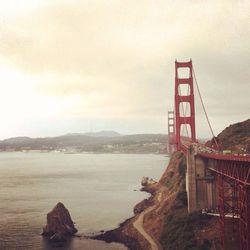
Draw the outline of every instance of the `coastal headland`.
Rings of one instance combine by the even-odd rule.
[[[158,182],[152,183],[144,184],[142,191],[150,192],[151,196],[137,204],[134,208],[134,216],[121,223],[119,227],[113,230],[107,231],[93,237],[94,239],[103,240],[107,242],[120,242],[127,246],[130,250],[148,250],[177,249],[188,249],[199,250],[220,249],[220,237],[217,229],[219,226],[219,217],[210,215],[201,211],[196,211],[188,214],[187,202],[186,181],[186,160],[185,155],[180,152],[174,152],[165,171]],[[231,125],[220,133],[217,138],[221,143],[223,151],[229,149],[239,152],[244,145],[248,151],[250,136],[249,125],[250,119],[243,122]],[[228,244],[232,250],[236,249],[239,242],[239,236],[235,227],[235,222],[229,218],[227,220],[228,226]],[[207,143],[212,144],[212,141]]]
[[[94,239],[103,240],[107,242],[120,242],[126,245],[130,249],[144,250],[149,249],[158,250],[162,249],[160,241],[161,234],[164,224],[166,212],[170,207],[172,202],[176,197],[177,193],[183,188],[183,184],[184,178],[181,174],[181,168],[184,167],[184,159],[182,153],[177,153],[172,156],[168,166],[159,181],[155,183],[143,186],[142,191],[150,192],[151,196],[147,199],[143,200],[134,207],[134,216],[120,224],[118,228],[100,234],[93,237]],[[180,169],[176,171],[176,166]],[[168,185],[164,184],[168,183]]]

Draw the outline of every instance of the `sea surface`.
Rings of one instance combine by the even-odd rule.
[[[42,226],[46,224],[46,215],[60,200],[67,207],[78,230],[78,236],[91,235],[100,231],[115,228],[119,223],[132,216],[134,205],[149,195],[144,192],[140,192],[140,182],[143,175],[149,176],[155,179],[159,179],[168,162],[168,158],[162,155],[128,154],[81,154],[45,153],[18,153],[0,153],[0,250],[50,250],[54,249],[87,250],[123,250],[128,248],[120,244],[114,243],[109,244],[101,241],[87,239],[83,237],[76,237],[70,240],[62,248],[55,248],[41,236]]]

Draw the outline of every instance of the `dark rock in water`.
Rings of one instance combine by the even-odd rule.
[[[48,236],[50,241],[57,242],[61,242],[66,240],[68,236],[70,236],[74,235],[77,231],[72,220],[68,210],[66,208],[63,203],[59,202],[53,209],[52,211],[47,214],[47,225],[43,228],[43,232],[42,235],[47,236]]]

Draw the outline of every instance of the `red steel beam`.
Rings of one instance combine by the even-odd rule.
[[[249,162],[250,164],[250,157],[249,155],[245,155],[229,154],[215,153],[211,153],[199,152],[198,154],[203,157],[211,159],[224,160],[232,161]]]
[[[215,173],[217,177],[219,192],[219,199],[218,206],[219,204],[220,222],[220,233],[221,239],[222,249],[225,250],[225,230],[226,224],[225,215],[228,213],[233,214],[233,216],[239,218],[240,250],[250,250],[250,160],[249,156],[235,155],[227,155],[211,153],[199,153],[199,155],[204,157],[212,163],[208,168]]]
[[[218,162],[218,159],[212,167],[210,167],[211,172],[212,171],[215,172],[231,179],[236,180],[239,184],[250,186],[250,168],[249,163],[241,162],[224,162],[220,160]]]

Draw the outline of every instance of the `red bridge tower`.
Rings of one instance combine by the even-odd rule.
[[[190,126],[191,134],[191,138],[192,142],[196,142],[195,123],[195,111],[194,102],[193,79],[193,75],[192,62],[191,60],[187,62],[181,62],[175,61],[175,137],[176,149],[179,150],[181,149],[181,125],[188,125]],[[181,114],[180,112],[181,106],[184,102],[188,103],[190,106],[190,115],[186,117],[185,114]],[[181,68],[185,68],[189,71],[189,75],[184,77],[179,77],[179,71],[177,71]],[[181,90],[181,85],[185,85],[184,84],[188,86],[189,93],[187,95],[183,95],[180,90]]]

